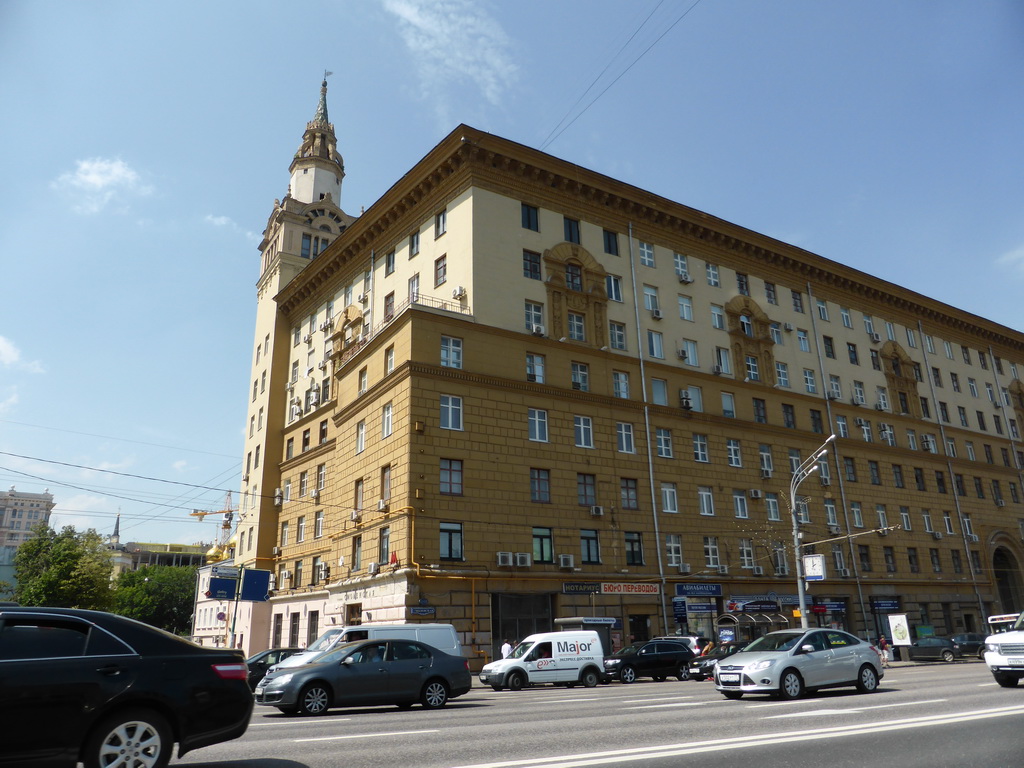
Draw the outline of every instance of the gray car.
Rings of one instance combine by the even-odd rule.
[[[287,714],[319,715],[334,707],[353,707],[392,704],[407,708],[418,702],[427,708],[441,708],[450,699],[467,693],[471,687],[471,677],[467,661],[416,641],[406,640],[366,640],[342,644],[298,667],[273,667],[255,688],[256,704],[275,707]]]
[[[786,699],[800,698],[805,692],[823,688],[853,686],[863,693],[875,692],[883,674],[880,653],[874,646],[846,632],[830,629],[797,629],[772,632],[751,643],[741,652],[719,661],[714,674],[716,688],[728,699],[739,699],[746,693],[767,693]]]

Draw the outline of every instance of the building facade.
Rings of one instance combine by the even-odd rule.
[[[676,632],[750,636],[794,622],[797,589],[794,527],[804,554],[824,554],[826,579],[809,586],[810,622],[872,636],[887,629],[886,613],[906,613],[912,624],[941,634],[982,628],[987,613],[1022,609],[1024,418],[1024,335],[862,272],[532,149],[463,125],[446,137],[357,219],[339,209],[343,173],[323,84],[320,106],[292,163],[290,194],[274,207],[263,244],[236,563],[274,571],[273,599],[250,614],[249,647],[306,644],[326,625],[423,620],[453,622],[474,660],[491,658],[502,641],[552,627],[556,617],[582,616],[611,618],[620,641]],[[833,433],[835,441],[789,507],[791,476]]]
[[[33,536],[32,529],[41,524],[49,525],[50,515],[55,505],[53,497],[47,489],[42,493],[18,492],[14,486],[0,496],[0,581],[13,585],[15,581],[14,559],[18,547]]]

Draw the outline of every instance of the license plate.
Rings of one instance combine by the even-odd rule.
[[[688,671],[692,674],[701,672],[700,671],[698,667],[697,667],[691,667]]]
[[[1007,663],[1011,666],[1024,666],[1024,658],[1009,658]]]
[[[740,674],[735,674],[726,673],[718,675],[721,682],[740,682]]]

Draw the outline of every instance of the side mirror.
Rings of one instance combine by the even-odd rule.
[[[810,644],[805,644],[800,647],[800,651],[807,654],[812,653],[816,650],[814,646]]]
[[[355,660],[353,656],[349,656],[345,658],[344,658],[341,663],[345,665],[351,665],[355,663]]]

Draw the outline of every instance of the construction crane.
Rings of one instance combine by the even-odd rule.
[[[219,562],[228,558],[229,554],[232,523],[235,511],[232,502],[231,490],[226,493],[224,508],[220,510],[194,510],[189,514],[202,520],[207,516],[213,514],[222,514],[223,518],[215,545],[206,553],[206,559],[208,563]]]

